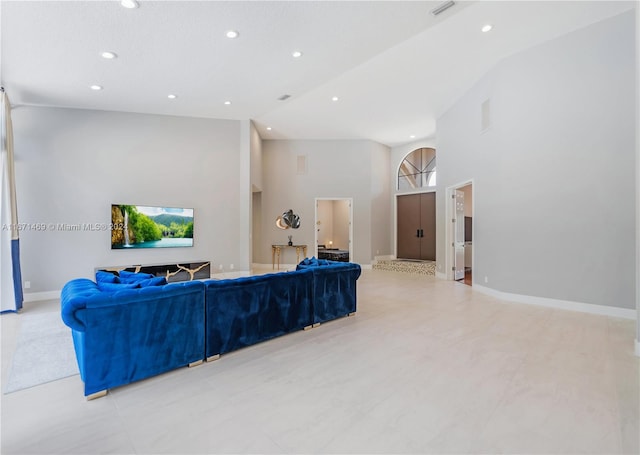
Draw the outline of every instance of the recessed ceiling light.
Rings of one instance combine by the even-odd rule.
[[[226,36],[231,39],[237,38],[239,35],[240,34],[236,31],[234,30],[230,30],[226,32]]]
[[[232,104],[231,101],[225,101],[224,104],[227,105],[231,105]]]
[[[332,99],[332,101],[336,102],[337,101],[340,99],[336,96],[333,96]]]
[[[409,138],[413,139],[417,136],[414,135],[410,135]]]
[[[177,95],[173,94],[169,94],[168,97],[170,99],[176,99],[177,97]]]
[[[491,31],[493,27],[489,24],[487,24],[482,27],[481,31],[486,33],[487,32]]]
[[[139,3],[135,0],[121,0],[121,6],[122,6],[129,9],[134,9],[139,7]]]
[[[106,59],[113,59],[117,57],[117,55],[113,52],[107,51],[101,53],[101,56]]]
[[[292,55],[294,58],[298,58],[302,56],[303,55],[301,51],[294,51],[293,50]]]
[[[90,88],[91,90],[98,91],[103,89],[103,87],[99,85],[91,85]]]
[[[272,129],[272,127],[266,127],[266,130],[271,131]]]

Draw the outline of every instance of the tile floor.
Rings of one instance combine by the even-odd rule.
[[[113,390],[106,397],[86,403],[79,375],[1,396],[1,454],[39,454],[286,453],[635,453],[639,453],[639,359],[633,355],[634,321],[503,302],[476,292],[470,286],[426,277],[367,269],[358,282],[358,314],[225,355],[220,360],[189,369],[185,368]],[[20,315],[2,315],[2,379],[6,376],[20,322]],[[24,312],[58,311],[58,301],[26,304]]]

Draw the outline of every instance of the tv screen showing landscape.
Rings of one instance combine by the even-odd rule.
[[[159,207],[132,205],[115,205],[111,206],[111,249],[161,248],[168,247],[193,247],[193,209],[184,208]]]

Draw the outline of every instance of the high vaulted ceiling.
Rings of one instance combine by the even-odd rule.
[[[262,138],[313,139],[370,139],[392,146],[435,135],[436,119],[493,66],[506,56],[635,7],[633,1],[460,1],[437,17],[429,13],[444,1],[140,1],[138,9],[124,9],[118,1],[0,1],[1,27],[1,80],[14,105],[37,105],[226,119],[254,119]],[[118,54],[111,61],[100,57],[105,50]],[[240,36],[230,40],[225,33],[236,29]],[[480,32],[484,24],[493,24],[492,32]],[[291,56],[296,49],[304,53],[299,59]],[[93,84],[104,87],[99,92],[88,88]],[[277,99],[286,93],[288,100]]]

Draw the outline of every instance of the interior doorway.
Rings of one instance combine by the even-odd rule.
[[[352,198],[316,198],[315,203],[315,256],[320,259],[326,259],[343,262],[353,262],[354,255],[352,238],[353,236],[353,203]]]
[[[474,236],[474,221],[473,181],[447,188],[447,211],[449,215],[446,219],[451,220],[447,232],[447,244],[452,246],[448,248],[447,261],[447,268],[450,272],[449,278],[471,286],[473,282],[474,246],[473,242]]]

